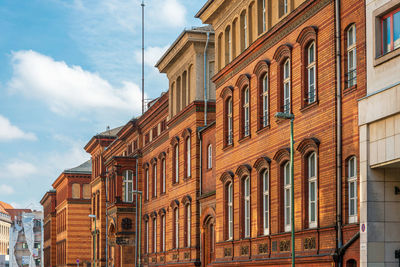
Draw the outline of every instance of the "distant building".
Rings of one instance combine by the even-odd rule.
[[[44,266],[56,266],[56,190],[49,190],[43,197],[40,202],[43,207],[44,216],[43,217],[43,229],[44,233],[43,234],[44,238],[43,243],[43,255]]]
[[[6,203],[0,201],[0,267],[4,267],[9,260],[8,252],[9,240],[9,232],[11,224],[11,218],[10,214],[6,211],[6,208],[12,208],[12,206]]]
[[[35,211],[31,212],[23,212],[15,216],[13,219],[10,231],[10,241],[9,248],[10,258],[9,267],[15,267],[22,266],[37,267],[41,266],[41,260],[42,250],[41,252],[42,234],[41,229],[42,215],[42,211]]]

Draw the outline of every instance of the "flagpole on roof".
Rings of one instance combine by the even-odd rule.
[[[141,6],[142,8],[142,114],[143,114],[145,109],[144,104],[145,106],[144,99],[144,6],[145,8],[144,0],[142,0]]]

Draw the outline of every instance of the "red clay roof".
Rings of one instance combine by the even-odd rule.
[[[2,208],[5,209],[13,209],[15,208],[10,205],[10,204],[0,201],[0,206],[4,207]]]

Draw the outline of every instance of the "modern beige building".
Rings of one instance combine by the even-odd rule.
[[[366,2],[367,83],[367,96],[359,101],[360,153],[360,242],[360,256],[361,266],[399,266],[400,248],[400,73],[400,0],[371,0]]]
[[[10,214],[6,211],[6,208],[12,208],[11,206],[5,203],[1,202],[0,203],[0,256],[7,255],[8,255],[9,237],[9,232],[11,224],[11,218]],[[0,261],[0,266],[2,266],[1,263],[1,258]],[[6,259],[6,256],[2,258]]]

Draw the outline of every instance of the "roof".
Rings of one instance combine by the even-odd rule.
[[[9,215],[9,213],[3,208],[4,207],[0,205],[0,213],[1,213]]]
[[[118,132],[124,127],[122,126],[120,126],[112,129],[108,129],[105,131],[101,133],[96,135],[97,136],[105,136],[116,137]]]
[[[76,167],[69,169],[64,170],[64,173],[78,173],[87,174],[91,174],[92,170],[92,163],[90,159],[82,164]]]
[[[15,208],[10,205],[10,204],[0,201],[0,208],[1,206],[5,209],[13,209]]]
[[[203,6],[197,13],[195,16],[195,18],[199,18],[204,11],[212,4],[213,1],[214,3],[214,0],[208,0]]]
[[[209,32],[210,33],[214,33],[214,31],[211,25],[204,25],[206,26],[194,27],[193,27],[189,30],[186,29],[182,31],[182,32],[178,37],[173,43],[161,57],[157,62],[155,66],[156,67],[158,67],[165,57],[166,57],[185,34],[186,33],[205,33]]]

